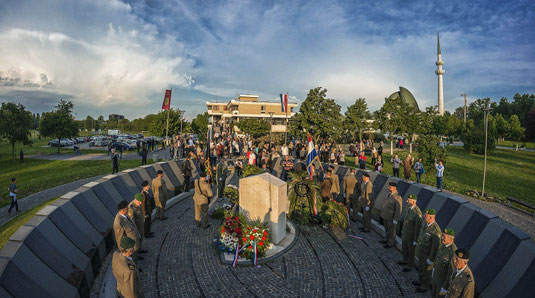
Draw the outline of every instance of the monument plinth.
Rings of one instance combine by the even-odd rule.
[[[271,230],[272,238],[272,243],[277,244],[286,236],[286,219],[288,207],[287,186],[286,182],[268,173],[264,173],[257,175],[240,179],[239,203],[241,212],[247,215],[252,220],[258,219],[262,222],[268,222]]]

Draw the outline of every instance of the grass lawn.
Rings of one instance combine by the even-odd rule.
[[[517,142],[505,140],[506,141],[501,141],[497,143],[497,145],[502,146],[516,148],[516,145],[517,143],[520,149],[524,144],[527,150],[528,149],[535,149],[535,143],[533,142]]]
[[[500,149],[496,149],[487,156],[486,192],[501,198],[512,197],[523,200],[530,203],[535,204],[535,152],[529,152]],[[484,159],[483,155],[471,154],[467,154],[462,147],[447,146],[447,152],[448,156],[445,163],[444,188],[451,191],[459,193],[464,193],[470,190],[476,190],[481,191],[483,175],[483,167]],[[422,183],[434,186],[436,186],[436,170],[433,168],[425,167],[426,172],[422,177]],[[384,162],[383,173],[392,175],[392,168],[391,157],[388,149],[387,152],[383,152]],[[402,161],[408,153],[408,150],[397,153]],[[354,165],[354,159],[350,157],[346,159],[346,164]],[[371,159],[368,155],[368,167],[371,167]],[[410,180],[416,180],[414,171]],[[413,152],[413,156],[417,159],[417,152]],[[402,168],[399,175],[403,176]]]

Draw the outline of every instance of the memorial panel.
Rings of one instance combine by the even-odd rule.
[[[461,247],[470,249],[476,241],[491,219],[494,219],[498,216],[483,209],[478,210],[480,211],[473,212],[469,219],[467,223],[462,230],[456,230],[456,235],[455,240],[457,247]]]
[[[457,196],[453,195],[448,197],[442,207],[437,211],[436,220],[439,225],[442,229],[448,228],[451,220],[456,213],[460,206],[469,202]]]

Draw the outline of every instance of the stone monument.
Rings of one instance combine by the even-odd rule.
[[[268,173],[261,174],[240,179],[239,184],[239,202],[240,210],[252,220],[260,219],[260,221],[269,223],[272,235],[272,243],[277,244],[286,237],[286,219],[288,207],[287,187],[287,183],[280,179]]]

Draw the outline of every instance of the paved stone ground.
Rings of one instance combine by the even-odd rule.
[[[211,227],[205,230],[197,229],[194,224],[193,202],[190,198],[182,201],[166,212],[170,219],[163,221],[157,221],[152,225],[157,237],[146,240],[146,248],[150,250],[139,264],[143,271],[141,275],[146,297],[210,297],[247,296],[262,297],[266,296],[281,297],[311,296],[316,297],[371,297],[426,296],[417,294],[410,281],[416,278],[416,272],[402,273],[402,268],[397,263],[401,256],[397,250],[392,249],[386,250],[377,241],[381,239],[376,233],[364,234],[364,241],[348,237],[344,231],[327,229],[316,226],[299,226],[300,233],[296,245],[286,254],[259,267],[241,267],[235,268],[221,264],[218,252],[212,244],[213,239],[217,236],[220,220],[210,219]],[[358,235],[357,229],[361,224],[353,223],[351,233]]]
[[[29,155],[25,158],[41,159],[52,160],[71,160],[75,161],[84,160],[109,160],[112,158],[106,153],[102,153],[82,154],[80,155],[72,153],[63,153],[59,154],[47,154]],[[159,159],[170,159],[170,154],[169,149],[160,149],[153,151],[149,152],[146,159],[152,159],[156,154]],[[141,159],[141,157],[134,149],[134,152],[123,152],[123,160]]]

